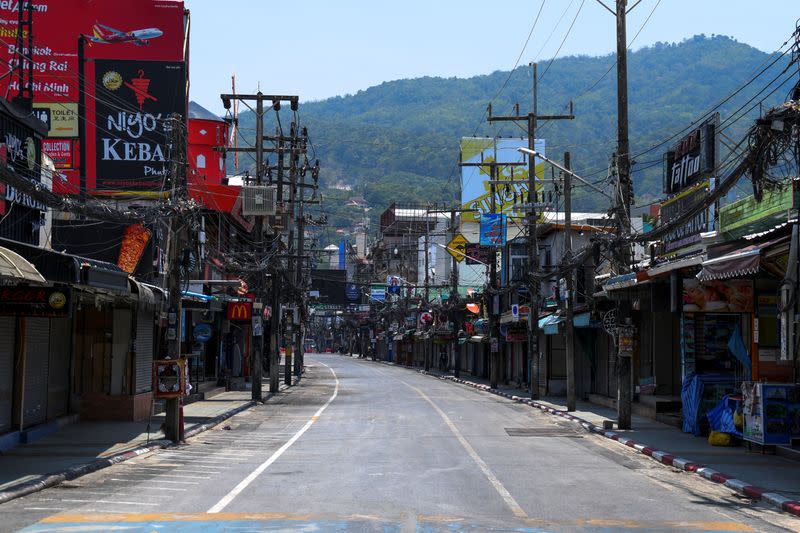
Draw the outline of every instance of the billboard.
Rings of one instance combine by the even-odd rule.
[[[87,177],[95,175],[94,188],[88,178],[86,187],[100,193],[111,191],[159,192],[171,170],[171,114],[176,113],[185,116],[186,103],[184,62],[172,62],[128,60],[96,60],[95,65],[95,102],[93,115],[96,127],[87,130]]]
[[[34,100],[39,103],[78,102],[78,37],[85,37],[85,58],[132,59],[183,61],[184,27],[184,7],[182,1],[168,0],[138,0],[134,2],[120,2],[116,0],[34,0],[33,9],[34,45],[32,57],[34,74]],[[17,54],[16,43],[19,1],[2,1],[0,5],[0,59],[12,66],[29,59],[27,52]],[[18,90],[17,80],[7,76],[0,83],[3,94],[9,86],[12,94]]]
[[[527,161],[527,156],[516,149],[520,147],[528,147],[527,138],[494,138],[464,137],[460,142],[461,162],[471,165],[494,162],[505,163],[521,163]],[[489,213],[491,209],[490,178],[490,166],[462,166],[461,201],[463,209],[478,209],[478,212],[466,212],[462,214],[462,220],[468,222],[479,222],[481,213]],[[511,186],[497,186],[495,192],[495,212],[511,214],[514,209],[514,198],[520,205],[523,191],[527,200],[528,182],[528,166],[507,166],[498,168],[496,179],[518,182]],[[537,158],[535,167],[537,180],[543,178],[544,162]],[[545,139],[536,139],[535,144],[536,151],[545,154]],[[542,187],[538,184],[537,191]]]
[[[96,187],[94,157],[94,131],[107,129],[105,125],[94,120],[95,88],[95,60],[119,60],[183,62],[186,39],[185,10],[182,0],[141,0],[126,2],[111,0],[33,0],[33,50],[17,50],[16,39],[19,1],[0,1],[0,59],[10,66],[31,64],[33,68],[34,114],[49,126],[48,138],[73,138],[73,146],[87,150],[86,184],[80,184],[79,152],[55,151],[55,159],[60,160],[60,175],[53,180],[53,192],[65,194],[78,194],[83,186],[92,193]],[[82,68],[85,82],[87,138],[78,144],[80,91],[79,74]],[[15,95],[19,89],[18,77],[11,75],[0,79],[0,94]],[[128,108],[126,102],[113,98],[103,103]],[[79,65],[79,41],[83,45],[84,63]],[[138,185],[133,191],[140,191],[144,188]],[[101,191],[108,184],[100,183]],[[185,116],[185,104],[180,111]]]

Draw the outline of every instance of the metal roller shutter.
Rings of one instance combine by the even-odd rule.
[[[135,393],[147,392],[152,390],[153,333],[154,325],[154,318],[152,312],[144,311],[140,310],[137,314],[137,323],[135,347],[136,353],[136,376]]]
[[[23,428],[45,421],[47,412],[49,351],[50,345],[50,319],[45,318],[27,317],[26,322],[26,348],[24,398],[23,413]]]
[[[51,319],[50,328],[49,382],[47,408],[47,418],[51,419],[66,414],[68,410],[70,371],[70,364],[72,341],[72,320],[68,318]]]
[[[13,385],[13,378],[14,374],[13,370],[15,339],[15,317],[0,317],[0,433],[10,430],[12,423]]]

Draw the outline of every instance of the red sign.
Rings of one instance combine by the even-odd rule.
[[[34,73],[33,90],[37,116],[48,119],[53,137],[77,137],[77,110],[80,88],[79,77],[80,67],[84,67],[88,143],[73,147],[69,167],[63,150],[57,153],[57,168],[63,170],[53,182],[53,191],[62,194],[79,194],[81,187],[77,161],[80,149],[87,149],[87,189],[96,193],[94,160],[95,133],[110,130],[105,118],[95,120],[95,103],[106,96],[95,94],[95,59],[183,62],[186,40],[184,4],[182,0],[141,0],[122,2],[115,0],[33,0],[33,18],[34,38],[31,56],[27,50],[18,53],[16,47],[18,8],[23,2],[16,0],[0,0],[0,61],[12,67],[22,61],[26,66],[31,58]],[[120,88],[134,92],[133,105],[114,99],[105,103],[117,106],[128,115],[124,120],[131,120],[134,127],[147,119],[141,115],[149,111],[140,109],[152,91],[142,89],[143,82],[125,77]],[[118,153],[125,162],[135,155],[140,160],[145,157],[139,146],[123,140],[115,144],[113,156]],[[0,94],[17,95],[19,82],[15,76],[0,78]],[[83,66],[78,64],[78,41],[82,37],[85,60]],[[157,138],[166,139],[166,133],[160,130]],[[157,165],[155,172],[163,172],[162,165]],[[117,83],[113,74],[109,83]],[[155,149],[152,140],[147,148]],[[185,107],[178,111],[186,116]],[[122,185],[115,190],[126,190]],[[142,191],[142,185],[133,188]],[[153,184],[147,183],[145,189]]]
[[[40,102],[78,102],[78,38],[83,35],[86,43],[84,52],[86,58],[103,58],[177,61],[183,60],[184,30],[184,6],[182,1],[168,0],[138,0],[134,2],[122,2],[115,0],[34,0],[33,10],[34,44],[33,50],[34,100]],[[13,66],[20,60],[29,59],[16,53],[16,39],[19,1],[0,1],[0,60]],[[17,80],[8,75],[0,83],[3,94],[10,82],[12,95],[18,90]]]
[[[175,398],[184,394],[186,387],[185,365],[186,361],[182,359],[170,359],[166,360],[155,360],[153,368],[154,380],[154,395],[158,398]]]
[[[69,169],[73,168],[75,160],[75,150],[77,143],[77,139],[44,139],[42,142],[42,151],[52,159],[56,169]]]
[[[250,321],[252,318],[252,302],[232,302],[228,304],[226,311],[226,316],[229,321]]]

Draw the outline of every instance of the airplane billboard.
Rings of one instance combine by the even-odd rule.
[[[0,1],[0,61],[13,67],[21,61],[25,67],[32,60],[33,78],[34,114],[49,125],[49,138],[70,139],[72,144],[85,150],[86,168],[86,182],[80,183],[80,153],[75,154],[71,169],[62,168],[53,181],[53,192],[64,194],[77,194],[83,189],[92,194],[106,190],[103,177],[96,183],[94,148],[96,133],[108,130],[107,124],[94,121],[95,106],[118,106],[124,112],[137,112],[139,105],[114,93],[106,102],[99,102],[95,92],[96,60],[122,60],[174,62],[186,62],[186,13],[183,0],[140,0],[125,2],[117,0],[33,0],[33,50],[27,50],[27,36],[23,36],[24,47],[21,52],[17,50],[18,10],[21,0]],[[79,144],[78,137],[80,91],[79,74],[83,70],[85,80],[86,138]],[[19,91],[17,76],[11,75],[0,80],[0,93],[13,97]],[[84,62],[79,65],[79,47],[83,50]],[[60,146],[64,143],[49,143],[44,148]],[[52,152],[50,157],[61,158],[63,154]],[[186,116],[185,104],[177,111]],[[178,85],[185,86],[185,80]]]

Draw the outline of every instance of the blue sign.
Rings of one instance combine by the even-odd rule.
[[[339,242],[338,266],[339,270],[344,270],[346,267],[346,244],[344,240]]]
[[[360,296],[360,292],[358,286],[353,283],[347,283],[345,290],[346,296],[349,300],[353,301],[358,300]]]
[[[504,246],[506,242],[506,235],[507,223],[505,214],[480,214],[480,245],[487,246]]]
[[[196,342],[204,343],[209,341],[213,337],[213,332],[211,324],[205,323],[200,323],[194,326],[193,332],[193,336]]]
[[[382,302],[386,300],[386,291],[387,287],[382,285],[373,285],[370,289],[370,295],[371,299]]]

